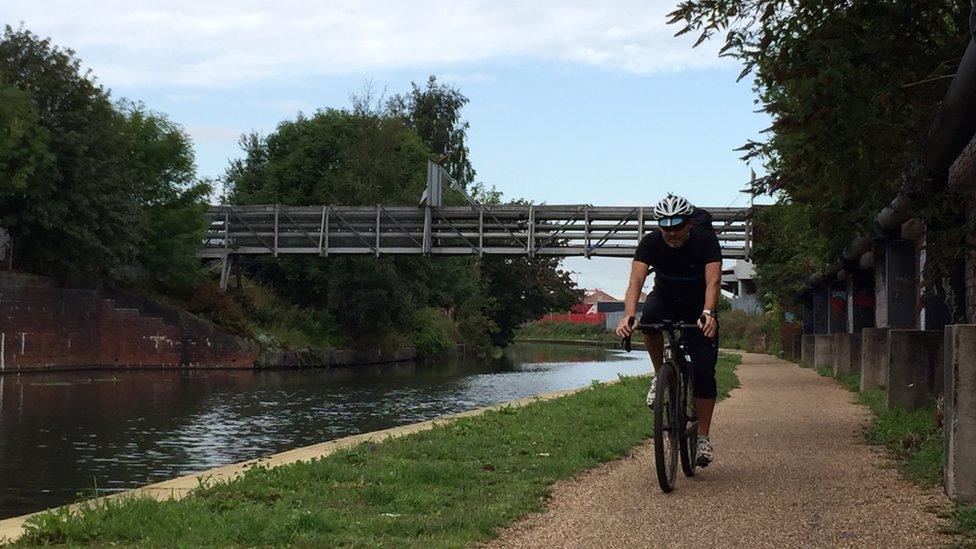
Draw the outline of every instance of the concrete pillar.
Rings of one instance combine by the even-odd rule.
[[[806,291],[803,296],[803,334],[810,334],[814,333],[815,322],[814,311],[814,299],[811,291]]]
[[[872,254],[873,255],[874,269],[875,320],[874,326],[880,328],[888,328],[888,323],[887,287],[885,267],[886,263],[885,252],[886,248],[883,240],[876,240]]]
[[[833,349],[833,373],[835,376],[852,374],[853,373],[860,373],[861,351],[861,338],[859,334],[838,333],[832,335],[833,339],[832,345]]]
[[[861,370],[860,388],[862,391],[886,386],[887,381],[888,359],[888,328],[864,328],[861,333],[861,358],[860,362]]]
[[[944,484],[947,495],[952,499],[968,503],[976,503],[976,325],[953,325],[946,328],[946,355],[944,375],[945,386],[944,397],[944,430],[945,448]]]
[[[847,326],[847,282],[845,280],[833,282],[829,287],[827,329],[827,333],[844,333],[848,331]]]
[[[814,353],[814,367],[818,369],[822,367],[832,367],[833,357],[833,334],[815,334]]]
[[[914,409],[933,405],[938,395],[942,392],[944,335],[942,331],[930,331],[891,329],[889,333],[889,362],[886,389],[886,403],[889,408],[896,407]]]
[[[885,242],[885,277],[887,305],[887,327],[894,328],[915,328],[916,298],[916,284],[915,241],[903,239],[890,239]]]
[[[801,363],[805,366],[812,367],[814,364],[815,348],[815,334],[808,334],[806,333],[802,335],[801,344]]]
[[[848,288],[849,332],[858,334],[865,328],[874,327],[875,315],[874,277],[871,271],[863,269],[857,269],[852,271],[848,280]]]

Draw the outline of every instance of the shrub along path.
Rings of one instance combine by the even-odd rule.
[[[648,442],[627,459],[606,464],[575,479],[557,483],[546,513],[529,516],[503,533],[493,546],[503,547],[602,546],[747,547],[936,546],[953,541],[941,532],[950,525],[931,511],[949,509],[948,500],[936,489],[922,489],[901,478],[894,468],[878,466],[885,464],[884,450],[864,444],[862,433],[871,420],[867,410],[853,403],[855,396],[831,380],[788,362],[757,354],[745,354],[737,372],[742,386],[717,408],[714,434],[717,462],[691,479],[680,477],[675,493],[662,495],[653,476],[653,449]]]

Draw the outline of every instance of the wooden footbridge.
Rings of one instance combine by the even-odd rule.
[[[623,206],[504,204],[482,204],[469,200],[466,206],[444,206],[442,196],[444,184],[457,188],[439,166],[432,164],[428,167],[428,187],[419,206],[287,206],[283,205],[213,206],[208,213],[210,224],[198,257],[223,260],[242,255],[316,255],[327,257],[335,255],[402,255],[453,256],[466,255],[632,257],[637,244],[645,234],[657,228],[652,206]],[[712,214],[724,257],[730,259],[749,259],[752,227],[751,208],[705,208]]]

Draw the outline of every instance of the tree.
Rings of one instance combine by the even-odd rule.
[[[189,283],[200,270],[194,255],[204,226],[203,205],[210,188],[195,181],[192,148],[184,132],[162,115],[128,102],[113,104],[108,93],[85,72],[71,50],[61,49],[25,30],[7,27],[0,42],[0,168],[4,177],[0,185],[0,225],[9,230],[16,244],[15,264],[22,269],[69,278],[126,282],[139,272],[155,283]]]
[[[134,255],[139,215],[137,202],[132,201],[123,166],[124,146],[119,130],[121,119],[109,99],[108,93],[82,73],[79,62],[70,50],[62,50],[24,30],[14,30],[8,26],[0,43],[0,76],[6,84],[17,88],[26,95],[46,136],[46,144],[51,160],[32,172],[21,192],[6,196],[0,207],[0,222],[9,229],[17,247],[16,262],[20,267],[45,273],[87,277],[119,277]]]
[[[161,114],[148,111],[143,105],[124,101],[118,105],[122,118],[121,132],[128,152],[125,167],[133,184],[142,188],[137,194],[141,202],[141,225],[135,260],[138,272],[136,276],[139,281],[167,290],[178,291],[198,285],[206,277],[196,255],[208,224],[205,216],[212,185],[196,179],[192,144],[183,130]]]
[[[469,101],[457,88],[437,82],[436,76],[430,75],[424,88],[413,82],[410,93],[393,96],[388,103],[388,111],[390,115],[401,118],[414,129],[427,145],[438,157],[438,163],[442,165],[456,182],[465,188],[474,182],[476,174],[469,159],[466,132],[469,127],[468,122],[462,119],[460,114],[461,110]]]
[[[559,268],[561,261],[559,257],[537,256],[526,258],[489,258],[482,263],[482,272],[485,279],[487,292],[494,302],[493,319],[498,329],[490,335],[494,344],[502,348],[513,341],[515,330],[525,322],[537,319],[547,312],[568,310],[571,306],[581,301],[583,292],[576,288],[569,273]]]
[[[757,259],[759,283],[780,296],[796,285],[786,276],[798,266],[815,271],[834,261],[854,235],[875,233],[874,216],[906,182],[917,183],[922,140],[968,39],[967,26],[969,2],[919,2],[912,0],[824,0],[797,3],[793,0],[687,0],[680,2],[671,22],[683,25],[679,33],[698,32],[700,42],[724,35],[723,55],[739,59],[743,64],[742,78],[752,73],[758,101],[774,119],[763,140],[747,142],[743,159],[761,161],[768,174],[756,181],[754,190],[779,196],[776,217],[788,239],[774,235],[765,250],[757,234]]]
[[[25,193],[32,178],[37,172],[48,168],[53,158],[47,147],[47,132],[40,124],[39,116],[31,104],[27,94],[16,88],[3,85],[0,80],[0,200],[10,200]]]
[[[467,262],[477,261],[487,299],[482,304],[482,312],[490,321],[492,343],[502,348],[513,341],[514,331],[524,322],[535,319],[552,310],[567,309],[582,298],[582,292],[578,290],[567,272],[560,270],[561,259],[552,257],[518,258],[485,257],[478,260],[462,258],[454,261]],[[461,110],[468,100],[458,89],[438,82],[435,76],[430,76],[424,88],[413,82],[410,94],[394,96],[389,103],[389,112],[413,128],[430,149],[441,155],[441,162],[453,178],[483,203],[499,203],[501,198],[499,193],[474,185],[475,171],[469,162],[466,133],[470,125],[461,118]]]
[[[414,131],[398,118],[368,114],[358,114],[332,109],[280,123],[274,133],[262,138],[251,134],[242,140],[246,157],[231,164],[226,176],[233,204],[280,203],[291,205],[330,204],[336,205],[415,204],[426,185],[425,164],[431,153]],[[272,286],[294,303],[324,312],[337,322],[352,345],[373,346],[378,339],[412,332],[415,312],[426,306],[470,313],[468,302],[481,294],[476,273],[464,262],[416,257],[362,258],[353,257],[297,258],[253,261],[248,273]]]

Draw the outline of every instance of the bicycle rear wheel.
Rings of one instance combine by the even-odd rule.
[[[696,407],[690,380],[687,376],[681,386],[681,398],[680,409],[684,412],[678,423],[684,426],[680,439],[680,456],[682,469],[685,475],[689,477],[694,476],[697,465],[696,458],[698,435],[698,423]]]
[[[654,409],[654,444],[656,468],[659,484],[663,492],[670,493],[674,488],[677,469],[681,430],[678,421],[679,411],[678,407],[679,403],[677,372],[672,363],[666,362],[662,367],[658,376]]]

